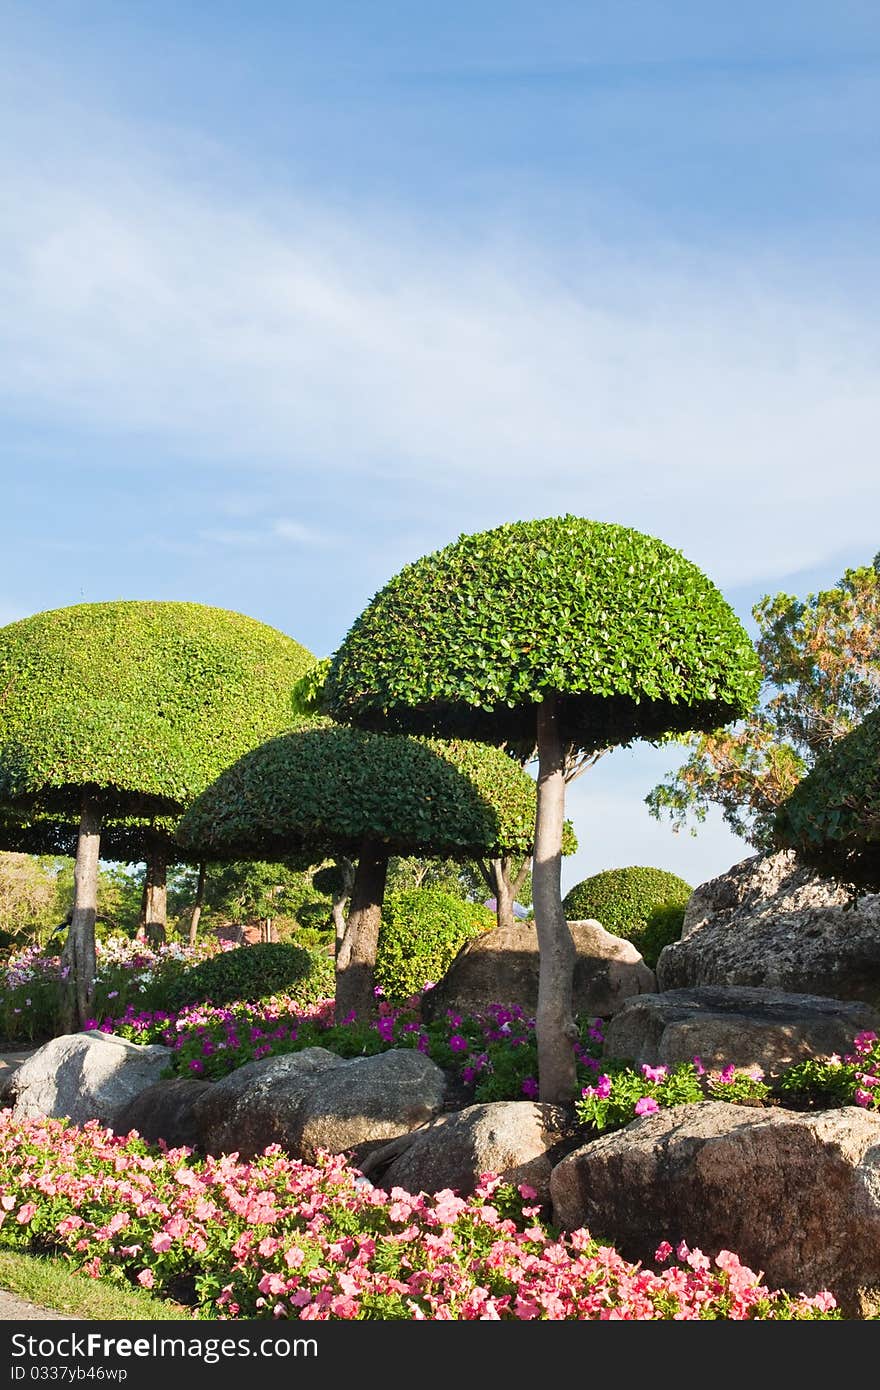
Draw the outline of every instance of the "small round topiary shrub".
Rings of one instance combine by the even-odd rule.
[[[600,872],[574,886],[563,899],[563,907],[568,921],[597,919],[607,931],[630,941],[640,952],[646,964],[653,969],[664,946],[680,937],[686,903],[694,890],[687,882],[671,872],[645,866],[631,866]]]
[[[389,1000],[402,1001],[421,991],[427,981],[438,982],[465,941],[496,926],[496,915],[482,904],[468,902],[442,889],[418,888],[388,895],[384,901],[375,972],[377,982]]]
[[[215,1005],[244,1001],[255,1001],[280,993],[287,993],[299,998],[319,968],[317,956],[310,951],[291,943],[256,943],[237,947],[202,962],[181,974],[168,988],[165,1007],[173,1011],[209,1000]],[[317,997],[327,997],[323,990]],[[332,961],[330,974],[332,995]]]

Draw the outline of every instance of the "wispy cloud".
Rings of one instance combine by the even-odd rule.
[[[249,549],[264,548],[268,545],[288,545],[323,546],[331,543],[331,539],[316,529],[291,519],[281,518],[263,525],[248,527],[205,527],[198,530],[199,541],[215,546]]]
[[[679,546],[723,584],[788,574],[854,544],[877,548],[880,331],[866,304],[818,295],[805,266],[780,272],[767,261],[616,257],[598,244],[562,261],[498,228],[455,243],[373,211],[347,214],[279,198],[271,207],[247,207],[144,167],[136,179],[120,165],[74,169],[66,183],[6,154],[0,249],[0,392],[9,406],[76,430],[150,438],[182,456],[214,461],[226,484],[236,469],[336,477],[341,488],[361,479],[429,490],[437,479],[479,501],[493,497],[511,517],[569,510],[642,527]],[[268,539],[311,545],[322,539],[306,522],[282,518],[269,525],[230,491],[225,514],[247,524],[205,528],[201,538],[227,546],[258,547]]]

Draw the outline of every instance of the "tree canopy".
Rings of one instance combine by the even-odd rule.
[[[821,873],[857,888],[880,891],[880,708],[867,715],[860,725],[839,739],[818,756],[813,767],[778,810],[773,825],[776,844],[795,850],[800,858]]]
[[[0,802],[78,814],[84,787],[115,813],[145,816],[178,810],[242,753],[292,723],[289,693],[295,681],[314,661],[312,655],[292,638],[245,615],[193,603],[124,601],[80,605],[41,613],[0,629]]]
[[[871,565],[848,569],[835,586],[800,599],[786,593],[763,597],[752,610],[759,632],[757,650],[763,673],[762,702],[739,725],[685,738],[692,751],[683,765],[649,793],[646,802],[655,818],[669,817],[675,829],[702,824],[711,806],[718,806],[728,827],[761,851],[771,849],[775,842],[774,816],[821,753],[846,734],[880,703],[880,554]]]
[[[328,723],[277,736],[240,758],[194,801],[177,825],[179,843],[212,859],[251,857],[274,860],[313,853],[315,862],[334,852],[357,857],[366,834],[382,845],[389,855],[424,852],[465,857],[501,848],[527,853],[533,840],[535,781],[500,750],[475,743],[412,738],[402,735],[384,735]]]
[[[567,516],[510,524],[466,537],[401,569],[370,602],[332,658],[325,684],[325,704],[335,718],[369,727],[535,745],[535,708],[549,688],[559,693],[561,736],[588,751],[659,736],[671,730],[716,727],[750,709],[757,695],[761,672],[751,641],[718,589],[685,557],[661,541],[618,525]]]

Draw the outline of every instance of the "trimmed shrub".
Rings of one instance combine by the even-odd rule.
[[[165,1007],[173,1010],[209,1000],[216,1005],[246,1000],[255,1001],[280,993],[293,994],[319,967],[316,954],[291,943],[256,943],[227,951],[188,970],[167,990]]]
[[[442,889],[418,888],[388,895],[384,901],[376,965],[376,980],[390,1000],[404,1000],[421,991],[426,981],[438,981],[467,940],[496,926],[495,914],[481,904],[468,902]]]
[[[572,888],[562,901],[567,920],[596,919],[610,933],[627,939],[640,951],[646,964],[654,968],[661,948],[680,936],[686,904],[693,890],[690,884],[671,872],[644,866],[631,866],[601,872],[586,879]]]

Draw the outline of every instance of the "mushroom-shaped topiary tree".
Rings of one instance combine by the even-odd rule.
[[[0,629],[0,800],[6,816],[44,814],[78,820],[74,908],[63,955],[68,982],[63,1027],[81,1026],[89,1016],[94,990],[96,887],[103,821],[174,815],[242,753],[291,724],[290,689],[315,658],[289,636],[242,614],[192,603],[123,601],[80,605],[42,613]]]
[[[479,739],[538,751],[537,819],[534,844],[533,897],[540,955],[537,1025],[540,1099],[568,1104],[574,1096],[575,1076],[572,983],[575,951],[560,900],[560,856],[564,813],[566,752],[578,748],[586,752],[690,730],[712,730],[748,712],[757,698],[762,673],[750,638],[716,587],[685,557],[661,541],[622,526],[567,516],[510,524],[467,537],[402,569],[369,603],[332,659],[324,688],[325,708],[337,719],[363,727]]]
[[[535,783],[513,760],[496,748],[465,741],[443,741],[373,733],[326,723],[321,726],[280,735],[241,758],[191,804],[176,828],[180,842],[209,859],[250,857],[270,860],[310,853],[316,863],[330,856],[344,856],[357,861],[345,933],[336,953],[336,1017],[369,1017],[375,1011],[374,970],[389,857],[425,853],[457,858],[500,852],[529,852],[534,831]]]
[[[777,844],[791,850],[818,872],[858,890],[880,891],[880,709],[867,715],[860,724],[817,757],[813,767],[777,811],[773,828]]]

